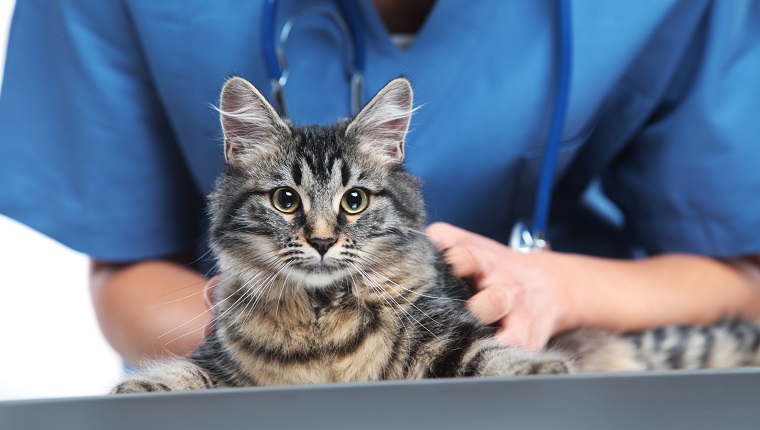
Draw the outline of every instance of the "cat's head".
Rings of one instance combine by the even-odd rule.
[[[422,248],[425,213],[418,180],[403,170],[404,143],[413,109],[413,92],[406,79],[396,79],[384,87],[354,119],[329,126],[295,126],[282,120],[257,90],[244,79],[235,77],[226,82],[222,91],[220,105],[227,169],[217,183],[211,198],[210,212],[212,220],[211,242],[222,271],[277,277],[308,287],[321,287],[389,268]]]

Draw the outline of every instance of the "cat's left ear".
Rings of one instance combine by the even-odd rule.
[[[408,131],[413,108],[413,92],[410,84],[405,78],[397,78],[389,83],[369,102],[349,125],[346,130],[346,135],[356,137],[362,150],[381,157],[385,160],[396,163],[404,162],[404,141]]]

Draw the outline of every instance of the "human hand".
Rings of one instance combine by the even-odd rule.
[[[573,303],[569,288],[562,288],[561,254],[545,251],[525,254],[514,250],[496,241],[444,223],[434,223],[426,231],[430,239],[439,250],[445,250],[444,258],[452,267],[455,274],[470,281],[477,291],[469,300],[467,306],[474,316],[484,324],[499,323],[499,328],[495,337],[501,343],[537,350],[544,347],[552,335],[572,327]]]
[[[203,294],[203,300],[208,312],[212,311],[215,301],[215,290],[221,278],[221,274],[218,274],[213,277],[204,285]],[[213,322],[215,321],[211,319],[204,328],[204,337],[208,336],[213,331],[214,325]]]

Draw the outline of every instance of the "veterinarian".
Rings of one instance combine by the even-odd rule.
[[[39,2],[18,0],[13,18],[0,105],[0,211],[91,257],[93,302],[103,331],[113,346],[131,363],[168,352],[184,355],[200,342],[207,316],[202,294],[211,273],[205,246],[204,199],[224,164],[216,105],[222,82],[233,73],[245,77],[266,94],[278,97],[295,123],[328,123],[351,114],[352,108],[401,73],[413,82],[417,107],[406,146],[406,167],[424,179],[431,225],[427,233],[460,275],[470,278],[478,291],[468,306],[482,321],[500,323],[500,341],[540,349],[554,333],[580,326],[632,330],[669,323],[708,323],[733,314],[754,318],[760,311],[760,1],[569,1],[569,37],[561,37],[560,1],[503,2],[363,0],[346,15],[344,2],[307,2],[333,12],[306,13],[306,1],[282,1],[269,16],[262,1],[200,2],[172,1],[150,2]],[[552,247],[536,252],[518,252],[506,245],[517,221],[530,222],[557,99],[558,63],[563,43],[571,41],[568,97],[551,176],[552,199],[545,239]],[[273,75],[267,59],[277,46],[264,43],[272,34],[288,72],[286,79]],[[174,343],[161,335],[179,327]]]

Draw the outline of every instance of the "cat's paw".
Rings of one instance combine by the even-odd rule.
[[[169,386],[164,383],[143,378],[131,378],[119,384],[111,390],[111,394],[147,393],[148,392],[164,392],[173,391]]]
[[[197,366],[189,362],[181,360],[177,360],[156,366],[140,374],[135,375],[117,385],[110,394],[140,393],[153,392],[182,391],[208,389],[213,387],[213,383],[206,372]]]
[[[511,376],[534,375],[566,374],[575,372],[575,367],[573,363],[560,354],[552,352],[543,352],[537,353],[523,350],[516,348],[509,347],[491,352],[480,366],[479,376]]]
[[[540,375],[565,374],[574,373],[574,366],[568,361],[560,358],[550,357],[542,357],[532,361],[522,363],[513,369],[513,375]]]

